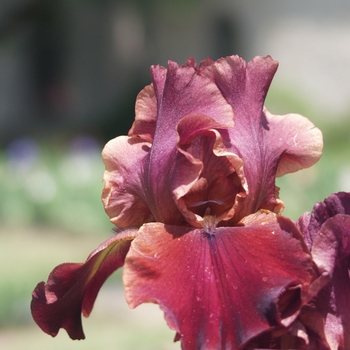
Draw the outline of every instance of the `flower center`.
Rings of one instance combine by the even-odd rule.
[[[211,236],[215,234],[215,230],[220,220],[214,215],[204,215],[202,223],[202,226],[204,230],[207,234]]]

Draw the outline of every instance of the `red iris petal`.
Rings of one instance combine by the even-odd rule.
[[[331,274],[331,280],[327,287],[322,290],[317,297],[315,303],[317,310],[325,316],[325,330],[327,339],[330,345],[335,346],[340,349],[346,349],[350,348],[350,281],[349,273],[350,269],[350,215],[339,214],[329,219],[321,226],[320,234],[315,237],[312,249],[312,257],[321,271],[325,271]]]
[[[176,331],[182,342],[183,349],[219,349],[238,348],[260,333],[274,326],[291,323],[297,315],[300,304],[301,295],[313,277],[311,260],[297,236],[294,225],[287,219],[283,218],[276,219],[274,215],[256,214],[249,218],[249,227],[220,227],[215,229],[215,233],[208,234],[204,230],[153,223],[147,224],[142,227],[138,236],[133,242],[125,263],[124,278],[127,300],[132,308],[144,302],[157,302],[164,312],[169,326]]]
[[[264,102],[269,86],[279,64],[270,57],[256,57],[248,63],[236,55],[220,59],[215,62],[206,61],[203,65],[203,70],[209,74],[233,109],[235,126],[228,130],[232,144],[230,151],[238,155],[243,161],[244,171],[248,189],[248,194],[241,204],[239,219],[260,209],[267,209],[272,211],[279,212],[282,205],[276,197],[275,184],[275,177],[313,165],[321,157],[323,143],[321,132],[309,121],[300,115],[292,114],[281,116],[272,115],[264,107]]]
[[[56,336],[60,328],[64,328],[72,339],[85,339],[84,333],[82,328],[81,313],[88,318],[99,290],[104,282],[115,270],[123,265],[125,257],[129,249],[131,241],[134,237],[134,231],[128,230],[113,237],[102,244],[91,254],[85,263],[67,263],[57,266],[51,273],[48,279],[47,283],[40,282],[33,292],[31,307],[33,318],[43,331],[53,336]]]

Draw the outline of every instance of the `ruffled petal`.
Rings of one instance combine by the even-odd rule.
[[[250,341],[248,345],[244,348],[245,350],[262,349],[287,349],[310,350],[337,350],[338,348],[330,347],[326,339],[324,318],[321,312],[315,308],[315,305],[311,301],[328,283],[330,278],[328,273],[323,273],[310,284],[302,300],[303,304],[297,319],[292,324],[285,327],[277,327],[267,331],[259,335]]]
[[[56,336],[60,328],[64,328],[72,339],[85,339],[82,327],[81,314],[88,317],[92,309],[99,290],[104,282],[113,272],[124,264],[125,257],[131,244],[131,240],[135,238],[136,230],[127,230],[116,235],[103,243],[94,251],[90,255],[85,263],[65,263],[58,266],[53,270],[49,276],[47,283],[40,282],[33,292],[31,307],[32,315],[35,321],[43,331],[52,336]]]
[[[133,226],[137,227],[146,222],[153,221],[153,216],[147,200],[147,193],[143,184],[142,171],[145,160],[149,153],[150,143],[145,142],[140,139],[132,137],[120,136],[108,142],[104,148],[102,153],[102,157],[105,165],[105,171],[103,179],[104,183],[104,188],[102,194],[102,199],[106,213],[109,215],[111,222],[121,228],[131,227]]]
[[[234,208],[238,201],[238,197],[245,195],[242,170],[243,166],[242,160],[236,155],[228,151],[229,140],[226,128],[209,117],[203,116],[199,118],[194,115],[188,115],[179,122],[177,129],[179,135],[177,145],[179,152],[175,161],[176,165],[174,171],[172,181],[173,194],[178,206],[188,223],[195,227],[200,227],[204,216],[209,210],[210,215],[215,215],[219,221],[231,218],[234,214]]]
[[[299,218],[298,223],[299,228],[311,252],[314,261],[321,272],[330,276],[330,281],[326,287],[321,290],[313,301],[311,305],[313,309],[322,314],[325,324],[324,328],[327,340],[331,350],[344,350],[350,348],[350,276],[349,278],[350,262],[350,193],[340,192],[331,195],[322,202],[316,203],[311,214],[304,214]]]
[[[157,109],[157,102],[153,86],[152,84],[145,87],[138,95],[136,100],[135,109],[135,120],[129,132],[128,136],[137,136],[148,142],[152,142],[153,140],[156,125]]]
[[[318,161],[322,154],[323,142],[322,132],[317,128],[306,118],[298,114],[278,115],[273,115],[266,110],[264,110],[267,120],[267,126],[269,130],[266,134],[266,142],[271,148],[271,152],[274,151],[280,156],[276,176],[280,176],[300,170],[312,166]]]
[[[174,62],[169,61],[165,76],[164,67],[152,67],[152,73],[154,89],[157,100],[157,122],[153,142],[145,172],[145,183],[149,191],[149,199],[154,212],[157,213],[155,217],[156,221],[172,224],[178,224],[180,219],[178,209],[173,199],[171,181],[175,167],[174,163],[178,152],[176,146],[178,136],[176,129],[180,120],[186,116],[191,115],[195,118],[200,119],[204,116],[211,118],[217,123],[227,128],[233,126],[233,114],[231,106],[226,101],[213,81],[206,76],[202,75],[196,67],[194,61],[188,61],[186,66],[179,66]]]
[[[271,81],[277,69],[278,64],[269,57],[256,57],[247,64],[243,59],[237,56],[231,56],[219,60],[207,67],[208,73],[212,75],[215,82],[224,96],[233,108],[235,119],[235,126],[229,131],[232,144],[232,152],[236,153],[243,161],[244,171],[248,189],[248,194],[240,207],[240,215],[235,218],[235,222],[241,218],[262,208],[274,211],[279,211],[282,204],[275,199],[275,174],[279,158],[267,152],[268,145],[264,138],[267,121],[263,111],[264,101]]]
[[[186,115],[191,114],[205,115],[212,118],[217,122],[228,127],[234,125],[232,108],[223,97],[216,85],[208,76],[202,74],[196,67],[194,61],[188,61],[185,66],[179,66],[176,62],[168,61],[168,69],[158,66],[152,66],[151,71],[154,88],[158,104],[157,127],[159,133],[158,137],[162,137],[165,141],[167,137],[163,135],[164,131],[171,139],[176,141],[176,126],[180,119]]]
[[[177,339],[181,339],[183,350],[237,349],[244,345],[253,337],[278,325],[290,325],[297,316],[303,293],[314,277],[311,259],[299,239],[300,234],[291,220],[271,214],[259,213],[246,219],[246,227],[220,227],[209,233],[203,230],[152,223],[142,226],[138,236],[133,242],[125,263],[123,279],[125,284],[127,301],[132,308],[144,302],[158,303],[164,312],[168,325],[177,332]]]
[[[309,212],[305,212],[300,216],[296,222],[296,225],[301,233],[302,233],[305,243],[307,246],[310,251],[311,249],[313,240],[312,236],[311,238],[309,232],[308,228],[310,223],[311,214]]]
[[[304,350],[331,350],[328,344],[323,330],[324,326],[324,322],[321,314],[314,310],[303,307],[297,320],[292,325],[287,328],[279,328],[270,330],[251,340],[248,345],[244,347],[244,350],[251,350],[274,349],[279,350],[283,349]]]
[[[322,226],[319,233],[314,239],[312,250],[312,257],[321,272],[328,272],[331,276],[330,284],[319,293],[315,302],[317,310],[323,314],[325,318],[325,330],[327,339],[332,349],[343,350],[350,348],[350,279],[349,275],[350,271],[350,215],[339,214],[327,220]]]
[[[322,137],[320,131],[313,126],[307,119],[297,115],[273,116],[264,108],[264,101],[271,81],[277,69],[278,64],[269,57],[256,57],[247,64],[239,56],[231,56],[219,60],[213,63],[208,62],[203,66],[203,70],[208,72],[213,78],[223,95],[233,108],[235,119],[235,127],[229,130],[232,142],[232,152],[237,154],[243,161],[245,174],[248,190],[248,194],[241,206],[240,216],[236,220],[260,209],[266,209],[277,212],[283,210],[283,204],[276,195],[275,180],[276,175],[280,175],[309,166],[317,161],[322,151]]]
[[[350,193],[342,192],[332,194],[322,202],[319,202],[314,205],[311,215],[309,219],[309,224],[304,226],[304,227],[301,231],[306,241],[308,241],[310,245],[310,251],[312,246],[314,238],[318,235],[322,225],[330,218],[338,214],[343,214],[350,215]]]

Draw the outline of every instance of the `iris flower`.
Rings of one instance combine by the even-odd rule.
[[[298,224],[320,273],[329,275],[329,281],[326,285],[308,305],[302,312],[302,319],[308,330],[308,338],[317,345],[316,349],[346,350],[350,348],[350,277],[349,273],[350,267],[350,193],[341,192],[330,195],[324,202],[316,203],[311,214],[305,214],[300,217]],[[311,322],[317,319],[323,322]]]
[[[275,178],[313,165],[322,154],[322,133],[305,117],[295,114],[281,116],[270,114],[264,106],[265,96],[278,65],[271,57],[257,57],[248,63],[236,55],[214,61],[207,59],[198,66],[192,58],[182,66],[170,61],[167,67],[155,66],[151,68],[152,82],[138,94],[135,109],[135,120],[127,136],[120,136],[108,142],[102,153],[105,165],[104,184],[102,199],[106,212],[116,227],[115,234],[91,253],[85,263],[67,263],[57,266],[51,273],[46,283],[40,282],[34,290],[31,308],[34,319],[44,332],[54,336],[63,327],[72,339],[84,339],[80,315],[88,316],[101,286],[112,272],[123,266],[123,280],[127,302],[131,308],[146,302],[157,303],[163,311],[166,321],[184,350],[243,349],[253,339],[267,331],[292,325],[298,317],[308,291],[319,275],[303,237],[295,224],[279,214],[283,208],[275,182]]]
[[[331,195],[322,202],[316,203],[311,214],[306,212],[299,218],[297,225],[305,240],[316,267],[318,278],[310,285],[307,298],[304,298],[302,307],[298,316],[289,326],[272,329],[252,340],[246,349],[264,348],[275,349],[322,350],[346,350],[350,348],[350,278],[349,274],[350,266],[350,193],[340,192]]]

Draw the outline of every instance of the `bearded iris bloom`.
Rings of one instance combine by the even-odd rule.
[[[163,310],[167,324],[176,332],[175,340],[180,340],[183,350],[243,349],[255,338],[271,330],[286,329],[294,324],[310,294],[309,290],[321,276],[297,226],[289,219],[280,215],[284,203],[279,199],[275,178],[313,165],[322,154],[322,134],[308,119],[296,114],[280,116],[270,114],[264,106],[265,97],[278,64],[269,57],[257,57],[247,63],[236,55],[214,61],[207,59],[198,65],[190,58],[183,67],[169,61],[167,68],[156,66],[151,67],[152,84],[145,87],[138,95],[135,109],[136,117],[128,136],[120,136],[108,142],[102,153],[105,168],[102,201],[112,223],[116,225],[116,234],[91,253],[85,263],[67,263],[57,266],[51,273],[46,283],[40,282],[34,290],[31,308],[34,319],[44,332],[55,336],[63,327],[72,339],[84,339],[80,315],[88,316],[101,286],[111,273],[122,266],[126,299],[131,308],[145,302],[157,303]]]
[[[263,348],[274,349],[323,350],[346,350],[350,348],[350,310],[349,306],[350,296],[350,277],[349,273],[350,267],[349,261],[350,255],[350,193],[341,192],[331,195],[322,202],[316,203],[311,213],[304,213],[296,223],[312,256],[319,277],[311,285],[308,292],[309,296],[305,298],[298,317],[287,327],[276,328],[265,333],[250,342],[247,349]]]
[[[302,320],[306,327],[312,330],[308,335],[311,341],[317,345],[315,349],[345,350],[350,348],[350,242],[350,193],[341,192],[331,195],[322,202],[316,203],[311,214],[305,213],[299,219],[298,224],[312,255],[314,261],[320,273],[329,275],[329,281],[326,285],[308,305],[302,311]],[[312,319],[319,319],[323,322],[316,322],[311,326]]]

